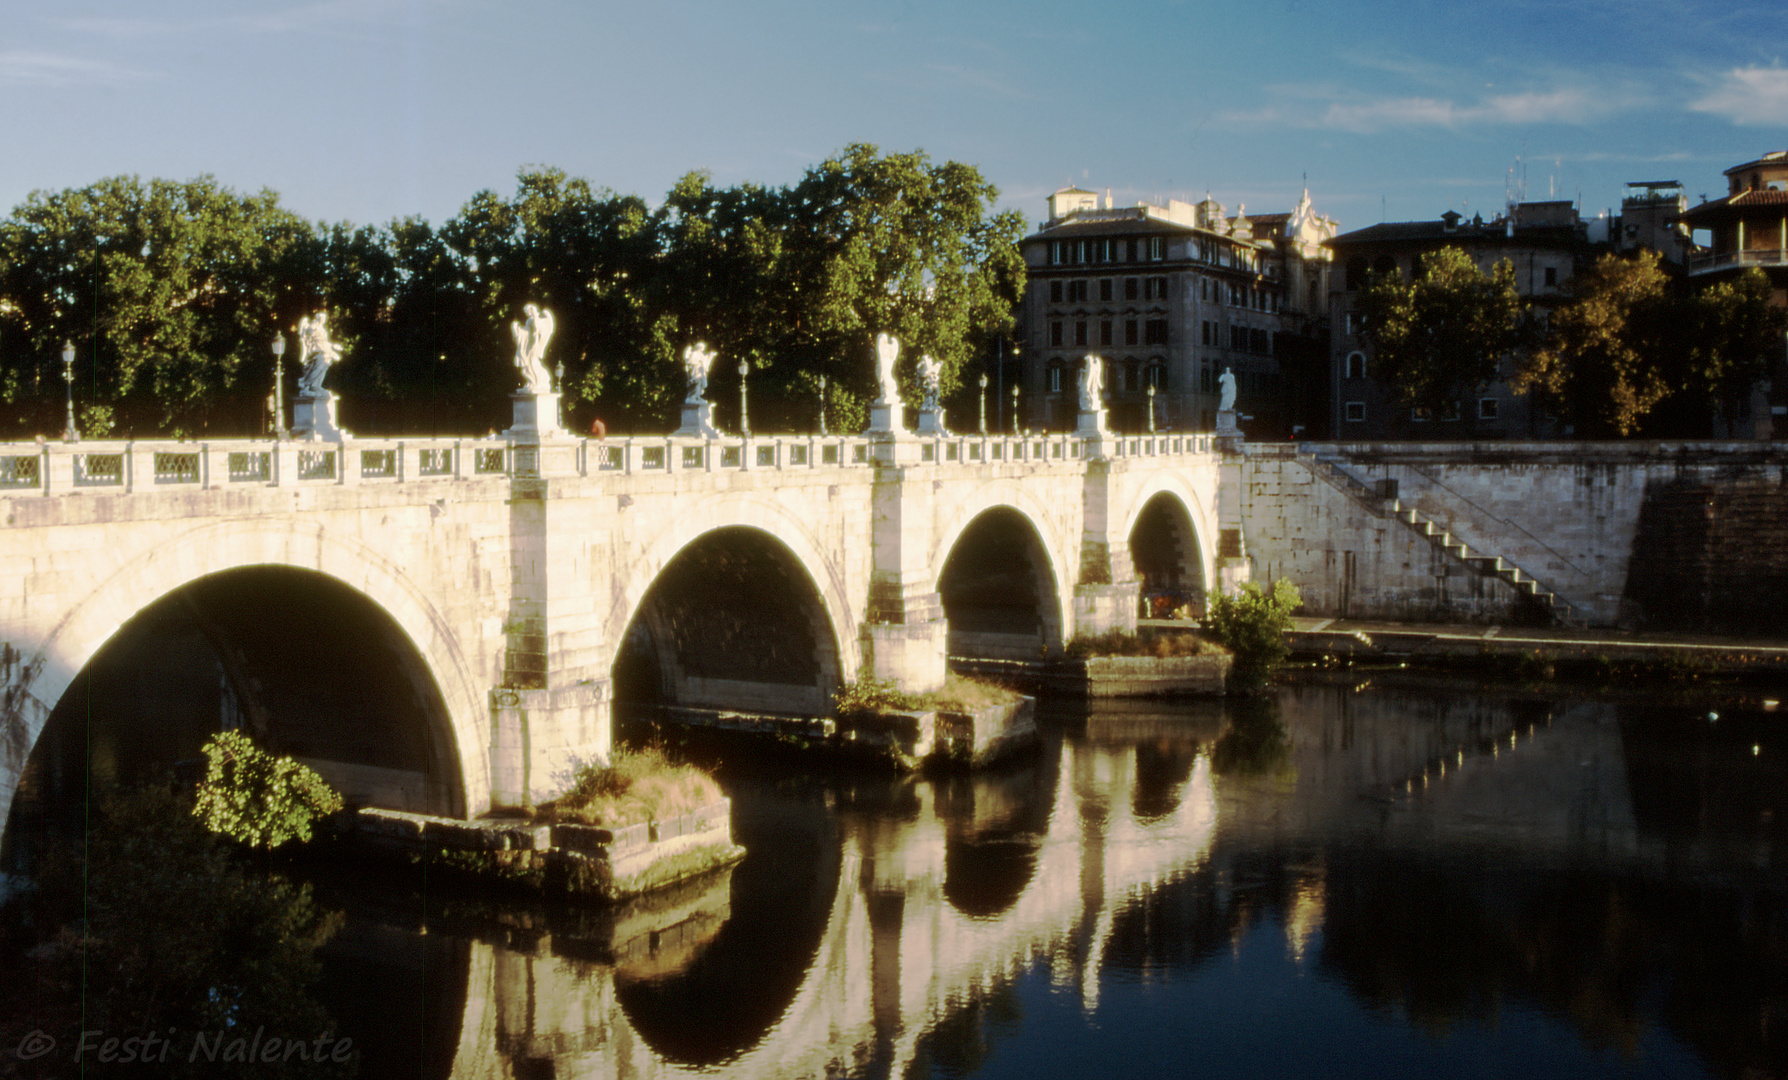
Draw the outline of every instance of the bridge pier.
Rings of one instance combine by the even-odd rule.
[[[864,675],[893,682],[904,692],[926,692],[942,687],[946,678],[948,626],[938,592],[930,548],[936,497],[929,470],[920,467],[921,444],[901,432],[872,433],[874,465],[870,543],[873,555],[866,620],[861,629]]]
[[[1073,635],[1094,635],[1115,631],[1136,632],[1141,582],[1137,579],[1130,553],[1128,536],[1124,532],[1124,512],[1118,498],[1110,459],[1101,455],[1087,461],[1082,486],[1082,532],[1079,577],[1073,596]],[[1101,443],[1087,440],[1088,453],[1096,452]]]
[[[577,478],[576,443],[568,439],[513,443],[508,511],[511,576],[501,682],[490,691],[491,807],[526,807],[560,793],[577,763],[607,758],[612,744],[612,679],[600,664],[602,632],[593,585],[591,539],[609,526],[596,509],[599,502],[559,489]]]

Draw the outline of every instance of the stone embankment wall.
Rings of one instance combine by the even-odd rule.
[[[1245,545],[1256,581],[1288,576],[1303,589],[1308,613],[1335,617],[1451,621],[1501,621],[1532,616],[1533,607],[1512,584],[1465,563],[1396,517],[1395,508],[1411,508],[1478,554],[1500,557],[1569,603],[1568,614],[1591,625],[1742,631],[1763,630],[1788,600],[1788,447],[1770,443],[1634,443],[1320,444],[1247,446],[1240,493]]]

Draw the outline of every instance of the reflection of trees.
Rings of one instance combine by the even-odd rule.
[[[1330,868],[1321,963],[1339,974],[1354,993],[1375,1006],[1399,1009],[1420,1025],[1442,1031],[1465,1019],[1493,1023],[1507,998],[1525,998],[1570,1021],[1589,1045],[1633,1054],[1659,994],[1667,1023],[1723,1069],[1776,1068],[1788,1041],[1769,1030],[1773,998],[1778,1009],[1788,964],[1788,919],[1777,897],[1759,901],[1755,894],[1658,884],[1585,873],[1539,871],[1490,879],[1395,863],[1353,864]]]
[[[257,1029],[278,1040],[313,1040],[337,1028],[310,993],[322,970],[315,950],[338,926],[340,915],[319,909],[308,886],[298,886],[245,865],[191,816],[189,802],[164,787],[147,787],[109,797],[88,838],[84,874],[42,875],[37,914],[48,925],[79,918],[22,966],[8,964],[13,1000],[0,1039],[9,1048],[34,1027],[50,1033],[72,1051],[84,1029],[127,1038],[155,1032],[173,1047],[153,1068],[154,1075],[320,1075],[343,1071],[341,1064],[315,1069],[296,1059],[279,1064],[212,1061],[204,1054],[189,1062],[195,1034],[253,1037]],[[40,1062],[53,1071],[73,1059],[58,1052]]]
[[[1212,751],[1212,770],[1219,775],[1238,776],[1276,774],[1288,768],[1290,760],[1290,744],[1280,718],[1277,698],[1267,695],[1247,695],[1229,701],[1230,727],[1217,741]]]

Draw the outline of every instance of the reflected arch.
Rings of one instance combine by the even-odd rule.
[[[1174,608],[1186,603],[1201,614],[1215,578],[1213,554],[1214,522],[1190,486],[1183,479],[1168,472],[1153,475],[1132,500],[1124,530],[1134,571],[1139,581],[1145,618],[1159,614],[1152,607]]]
[[[227,574],[245,573],[259,581],[309,575],[350,604],[386,623],[411,654],[428,703],[432,763],[440,785],[430,798],[430,809],[459,816],[488,804],[488,763],[481,752],[488,711],[451,631],[435,606],[410,578],[375,549],[317,526],[286,520],[237,520],[198,527],[125,559],[75,603],[26,663],[8,704],[25,737],[14,750],[23,766],[68,690],[108,644],[141,615],[197,586],[201,592]],[[3,809],[9,816],[14,792],[6,790]],[[279,610],[258,613],[268,622],[278,621]],[[317,662],[299,647],[299,662]]]
[[[828,711],[833,694],[857,666],[856,623],[844,598],[843,576],[823,555],[808,528],[775,503],[752,495],[715,499],[666,527],[650,544],[607,622],[616,702],[668,704],[706,708],[740,708],[818,715]]]

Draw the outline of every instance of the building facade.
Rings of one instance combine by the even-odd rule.
[[[1021,244],[1030,278],[1018,312],[1019,422],[1033,429],[1062,430],[1074,427],[1078,414],[1078,377],[1088,354],[1104,360],[1108,419],[1119,431],[1174,430],[1209,430],[1214,427],[1219,377],[1226,368],[1235,372],[1244,429],[1256,437],[1282,437],[1291,427],[1285,367],[1280,362],[1326,352],[1315,338],[1325,328],[1313,306],[1327,296],[1328,253],[1322,242],[1335,234],[1334,222],[1313,213],[1307,193],[1293,212],[1253,221],[1240,211],[1230,217],[1215,200],[1115,208],[1093,192],[1068,187],[1049,196],[1047,221]]]
[[[1421,259],[1448,246],[1462,249],[1486,272],[1505,259],[1515,266],[1517,288],[1523,302],[1543,311],[1564,299],[1563,288],[1593,249],[1589,227],[1570,201],[1512,203],[1507,212],[1489,221],[1450,211],[1433,221],[1385,223],[1344,234],[1330,241],[1336,265],[1331,291],[1330,437],[1339,440],[1543,437],[1555,434],[1552,422],[1529,395],[1515,395],[1503,379],[1513,372],[1505,366],[1498,380],[1455,403],[1437,416],[1399,404],[1397,388],[1375,380],[1356,302],[1369,275],[1396,272],[1406,279],[1420,272]]]

